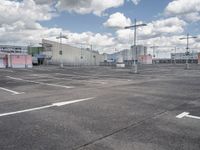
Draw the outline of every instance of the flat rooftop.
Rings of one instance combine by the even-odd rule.
[[[58,66],[42,66],[31,69],[0,69],[0,149],[3,150],[94,150],[200,150],[200,144],[200,66],[196,65],[191,65],[191,70],[185,70],[183,65],[148,65],[139,67],[140,74],[132,74],[129,69],[116,69],[108,67],[66,67],[60,70]]]

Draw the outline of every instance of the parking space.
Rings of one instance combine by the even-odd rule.
[[[200,67],[196,65],[191,66],[191,70],[184,70],[184,65],[150,65],[148,66],[139,66],[140,74],[134,74],[130,73],[130,69],[118,69],[106,67],[67,67],[60,69],[56,66],[50,66],[36,67],[33,69],[0,70],[0,149],[3,150],[52,150],[59,149],[112,150],[196,150],[200,149],[200,120],[197,120],[200,115]],[[176,117],[185,112],[190,112],[186,115],[196,116],[197,118],[188,116],[180,117]]]

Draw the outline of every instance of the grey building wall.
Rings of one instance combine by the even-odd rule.
[[[42,43],[44,47],[44,53],[48,56],[46,57],[51,57],[52,60],[51,60],[53,64],[59,64],[61,59],[61,55],[59,53],[62,45],[62,56],[63,64],[66,65],[76,66],[81,65],[99,65],[101,64],[99,63],[104,61],[104,55],[97,53],[99,52],[88,50],[90,49],[83,49],[75,47],[65,44],[60,45],[60,43],[47,40],[43,40]]]

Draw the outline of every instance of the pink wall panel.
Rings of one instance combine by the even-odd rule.
[[[23,55],[12,55],[11,57],[12,61],[12,64],[25,64],[25,56]]]
[[[27,56],[27,62],[26,60],[27,64],[32,64],[32,56],[28,55]]]

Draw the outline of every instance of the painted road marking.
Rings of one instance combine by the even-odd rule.
[[[15,80],[28,82],[42,85],[45,85],[57,87],[65,88],[69,89],[70,88],[75,88],[72,86],[67,86],[56,84],[50,84],[42,82],[33,81],[19,78],[15,78],[10,76],[6,76],[9,78]]]
[[[15,112],[11,112],[0,114],[0,117],[13,115],[18,114],[24,113],[27,112],[31,112],[33,111],[45,109],[53,107],[60,107],[62,106],[71,104],[85,101],[91,100],[95,98],[96,97],[90,97],[92,98],[88,98],[75,100],[62,102],[54,103],[53,104],[40,107],[33,108],[24,110],[16,111]]]
[[[23,92],[18,92],[11,90],[1,87],[0,88],[0,89],[11,93],[14,95],[17,95],[25,93]]]
[[[1,69],[1,71],[10,72],[15,72],[12,70]]]
[[[189,112],[184,112],[180,114],[175,117],[180,119],[185,117],[190,118],[196,119],[200,120],[200,117],[191,115],[190,114]]]
[[[33,70],[29,69],[18,69],[21,71],[26,71],[33,72]]]
[[[68,80],[70,79],[63,78],[59,78],[47,75],[41,75],[37,74],[33,74],[29,76],[39,77],[52,79],[61,80]]]
[[[75,74],[65,74],[59,73],[55,73],[56,75],[60,75],[74,78],[80,77],[84,77],[83,76]]]

